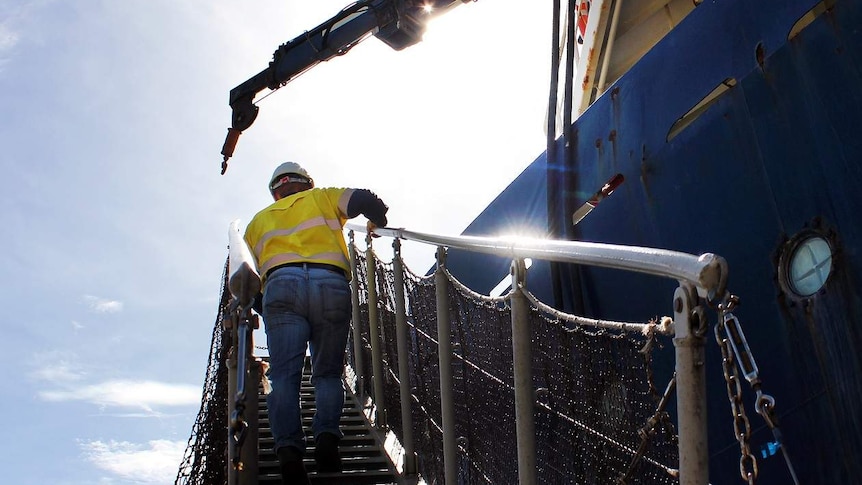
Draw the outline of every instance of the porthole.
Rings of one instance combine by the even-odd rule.
[[[812,297],[824,287],[832,271],[833,249],[829,242],[817,233],[809,232],[798,235],[786,246],[779,271],[782,285],[791,291],[794,296],[804,298]]]

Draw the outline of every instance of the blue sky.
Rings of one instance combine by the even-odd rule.
[[[258,120],[241,138],[226,175],[220,175],[220,151],[230,119],[228,91],[265,67],[278,45],[321,23],[350,2],[346,0],[260,0],[253,2],[214,0],[0,0],[0,166],[3,176],[0,252],[2,332],[0,412],[6,421],[0,455],[4,484],[172,484],[199,406],[230,222],[238,218],[243,224],[270,201],[265,185],[274,166],[288,159],[304,164],[319,185],[371,188],[390,205],[390,225],[430,233],[459,234],[503,188],[543,151],[550,39],[550,2],[483,0],[462,6],[433,22],[422,43],[398,53],[372,37],[342,57],[314,68],[261,102]],[[434,249],[406,244],[407,265],[421,273],[431,265]]]

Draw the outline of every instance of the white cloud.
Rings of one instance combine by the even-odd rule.
[[[121,441],[113,441],[103,442],[98,440],[78,443],[84,452],[85,458],[101,469],[116,475],[120,478],[143,484],[159,484],[172,483],[175,478],[186,447],[186,441],[153,440],[145,444],[137,444]]]
[[[122,311],[123,307],[123,303],[115,300],[109,300],[90,295],[85,295],[84,299],[88,304],[91,310],[97,313],[116,313]]]
[[[53,382],[70,382],[79,381],[84,375],[84,373],[76,369],[74,365],[66,362],[55,362],[39,368],[32,372],[31,376],[37,379]]]
[[[150,381],[110,380],[102,383],[82,386],[66,390],[53,390],[43,391],[38,394],[42,399],[55,402],[72,401],[86,401],[104,407],[120,407],[141,409],[145,411],[151,416],[158,415],[152,408],[163,406],[179,406],[199,403],[201,396],[201,389],[194,386]]]
[[[77,355],[71,352],[54,351],[35,354],[29,364],[34,368],[28,375],[36,380],[48,381],[57,384],[65,384],[79,381],[87,374],[79,367]]]

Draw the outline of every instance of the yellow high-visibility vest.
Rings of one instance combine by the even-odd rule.
[[[347,220],[347,204],[355,190],[342,188],[312,188],[289,196],[275,202],[256,214],[246,228],[244,238],[255,258],[260,275],[264,280],[269,269],[288,263],[303,262],[325,263],[341,268],[350,276],[349,255],[343,233],[343,227]]]

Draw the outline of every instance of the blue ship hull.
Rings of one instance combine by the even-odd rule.
[[[856,456],[862,447],[862,295],[858,280],[862,275],[862,107],[862,0],[839,0],[819,5],[814,0],[724,1],[703,2],[573,123],[570,143],[557,139],[554,166],[541,154],[463,233],[471,235],[497,235],[525,229],[563,239],[658,247],[694,253],[713,252],[726,258],[730,267],[729,290],[742,299],[737,312],[763,379],[763,391],[773,396],[786,448],[801,484],[862,484],[862,465]],[[529,271],[528,286],[538,297],[571,312],[602,318],[637,321],[670,314],[674,283],[610,270],[568,267],[556,268],[537,262]],[[740,483],[740,448],[735,436],[719,349],[710,332],[707,350],[710,480],[712,484]],[[824,287],[810,297],[796,296],[783,281],[782,265],[788,250],[805,235],[820,235],[833,248],[832,271]],[[754,410],[754,394],[747,388],[743,399],[753,428],[750,443],[758,462],[760,485],[793,483],[781,454],[769,449],[773,434]],[[508,272],[510,261],[452,250],[448,259],[453,274],[476,291],[489,292]],[[623,173],[626,181],[577,226],[572,226],[571,214],[615,173]],[[683,128],[677,122],[716,87],[732,86]],[[668,378],[674,365],[671,348],[657,370]],[[813,7],[816,14],[810,23],[797,24]],[[802,28],[788,39],[795,24]]]

